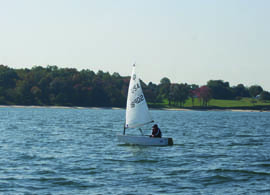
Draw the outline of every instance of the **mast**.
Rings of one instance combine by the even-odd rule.
[[[124,123],[123,135],[125,135],[126,125]]]

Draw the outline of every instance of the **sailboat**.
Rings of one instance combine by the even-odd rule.
[[[135,71],[135,63],[133,67],[129,85],[127,101],[126,110],[126,119],[123,132],[123,135],[117,135],[118,141],[127,144],[139,145],[152,146],[162,146],[173,145],[173,141],[172,138],[153,138],[148,135],[144,135],[140,127],[150,123],[154,122],[150,114],[140,83],[140,81]],[[135,128],[139,128],[141,135],[126,135],[126,130]]]

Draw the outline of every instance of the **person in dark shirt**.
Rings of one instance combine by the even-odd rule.
[[[161,130],[159,128],[157,124],[156,124],[152,126],[152,133],[151,137],[156,137],[161,138],[162,136]]]

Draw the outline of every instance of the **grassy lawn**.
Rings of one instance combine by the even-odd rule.
[[[270,101],[265,101],[255,100],[251,98],[243,98],[240,100],[220,100],[214,99],[210,100],[209,105],[209,106],[222,107],[220,108],[235,107],[240,107],[238,108],[244,107],[263,106],[270,106]],[[167,99],[166,99],[161,103],[149,103],[149,106],[152,107],[156,107],[173,108],[177,108],[180,106],[175,105],[174,107],[173,102],[171,106],[170,107]],[[192,107],[192,101],[191,99],[192,98],[188,99],[184,105],[184,107]],[[194,106],[200,106],[200,104],[197,98],[194,101]],[[252,102],[253,101],[255,102]]]
[[[261,106],[269,106],[270,104],[269,100],[268,102],[257,100],[255,100],[251,98],[244,98],[240,100],[218,100],[214,99],[210,101],[210,106],[228,107],[244,107]],[[253,101],[255,102],[252,102]]]

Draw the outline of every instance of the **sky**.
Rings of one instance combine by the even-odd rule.
[[[132,64],[136,62],[138,75],[146,83],[151,81],[158,84],[163,77],[168,77],[172,83],[184,83],[204,85],[210,80],[220,79],[229,82],[232,87],[241,83],[248,87],[255,84],[260,85],[266,90],[270,91],[270,62],[269,58],[270,44],[270,1],[265,0],[135,0],[11,0],[0,0],[0,63],[13,68],[30,68],[36,65],[41,66],[53,65],[80,69],[89,69],[96,72],[100,70],[112,73],[117,72],[123,76],[131,75]]]

